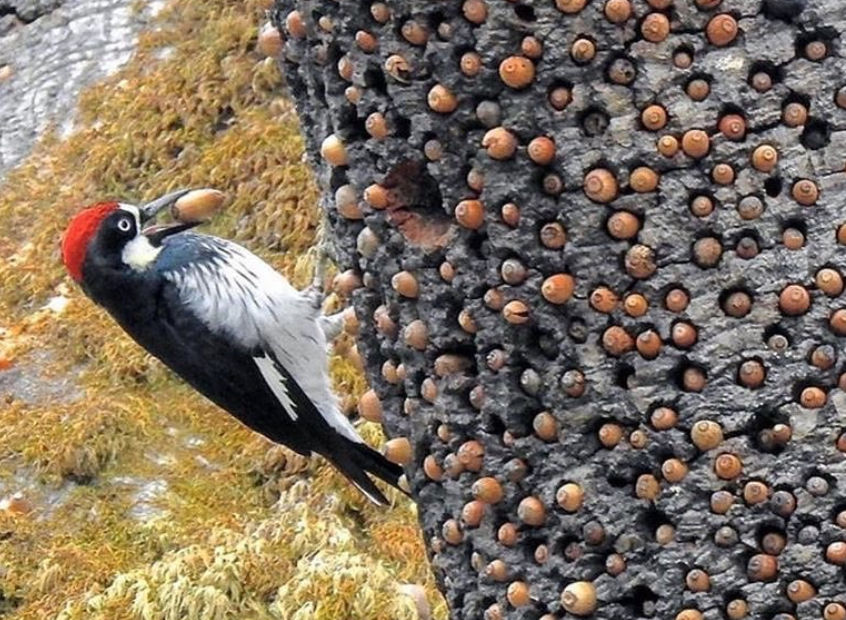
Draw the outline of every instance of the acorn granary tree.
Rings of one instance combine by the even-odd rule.
[[[803,618],[846,619],[846,388],[844,271],[846,267],[846,59],[841,35],[846,27],[846,5],[836,0],[421,0],[376,1],[286,0],[277,2],[271,17],[283,40],[280,56],[322,190],[330,240],[361,324],[360,344],[373,390],[359,403],[362,416],[382,421],[392,441],[388,451],[406,466],[434,566],[455,618]]]

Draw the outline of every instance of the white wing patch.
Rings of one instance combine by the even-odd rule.
[[[260,371],[265,381],[271,389],[276,397],[292,420],[296,421],[298,417],[295,404],[291,399],[288,391],[286,378],[275,369],[273,361],[265,355],[260,357],[254,357],[253,359]]]
[[[223,334],[250,350],[261,349],[268,351],[304,392],[327,423],[341,435],[355,442],[362,442],[352,423],[339,409],[337,398],[332,390],[328,369],[327,343],[319,313],[312,303],[269,265],[240,245],[209,235],[178,235],[205,252],[199,259],[176,266],[162,274],[174,284],[183,303],[213,332]],[[293,420],[305,412],[296,410],[284,378],[274,366],[272,356],[254,357],[263,377]],[[166,242],[161,260],[166,263],[170,259]]]

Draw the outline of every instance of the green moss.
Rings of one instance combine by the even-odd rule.
[[[69,218],[84,204],[109,197],[142,201],[182,186],[215,187],[229,194],[225,212],[208,227],[211,232],[243,241],[302,287],[311,276],[311,248],[318,224],[317,191],[302,158],[303,145],[290,104],[279,95],[280,77],[275,64],[254,54],[255,36],[264,12],[260,0],[176,0],[159,14],[151,30],[141,36],[137,53],[123,70],[82,94],[79,129],[67,139],[46,135],[29,159],[9,174],[0,194],[0,365],[32,369],[31,352],[45,353],[51,365],[37,369],[49,378],[79,373],[80,394],[63,402],[51,397],[6,403],[0,412],[0,491],[22,491],[34,509],[25,515],[0,514],[0,529],[11,537],[0,548],[1,592],[8,618],[413,618],[410,600],[396,592],[397,583],[423,583],[438,618],[446,617],[445,607],[434,586],[416,524],[414,505],[392,491],[393,510],[374,509],[323,460],[302,458],[255,435],[196,394],[132,342],[67,279],[58,257],[58,240]],[[347,408],[365,388],[348,336],[339,341],[330,366]],[[39,309],[52,295],[68,296],[70,304],[62,314]],[[383,440],[379,427],[365,423],[362,434],[374,444]]]

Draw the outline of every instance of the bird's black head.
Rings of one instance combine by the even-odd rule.
[[[62,240],[62,259],[71,276],[78,282],[82,282],[89,267],[115,270],[128,269],[143,270],[157,257],[163,238],[193,227],[196,223],[180,223],[168,226],[143,227],[146,222],[153,219],[159,211],[172,204],[189,190],[179,190],[142,207],[115,202],[99,203],[85,209],[73,218]]]

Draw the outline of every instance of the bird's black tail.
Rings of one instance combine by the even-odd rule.
[[[404,472],[402,467],[392,462],[366,444],[357,442],[342,438],[345,445],[332,453],[324,455],[357,488],[373,502],[380,505],[388,505],[388,500],[375,484],[369,474],[375,476],[408,495],[407,491],[401,488],[399,484],[400,479]]]

